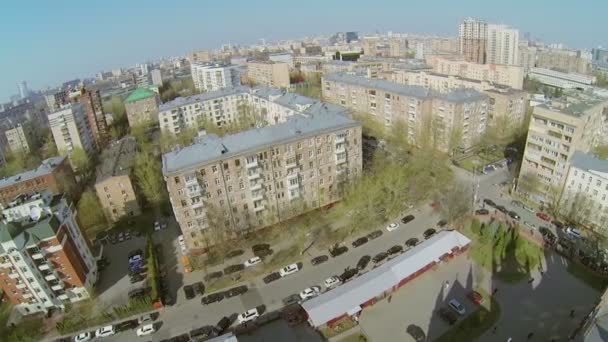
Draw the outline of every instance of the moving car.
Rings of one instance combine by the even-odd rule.
[[[401,253],[403,251],[403,247],[400,245],[395,245],[393,246],[387,250],[387,252],[390,256],[391,255],[398,253]]]
[[[332,257],[336,257],[345,253],[348,251],[348,247],[344,246],[333,246],[335,247],[330,250],[330,254]]]
[[[410,324],[406,329],[407,333],[417,342],[422,342],[426,341],[426,337],[424,331],[420,327],[416,325]]]
[[[146,324],[148,325],[144,325],[136,330],[136,335],[139,337],[149,335],[155,332],[156,331],[154,325],[152,324]]]
[[[406,224],[414,220],[415,218],[415,216],[413,215],[408,215],[404,217],[401,220],[402,223],[405,224]]]
[[[361,237],[352,242],[352,246],[355,248],[360,246],[368,242],[368,238],[366,237]]]
[[[299,303],[301,299],[302,298],[298,295],[300,294],[293,294],[283,299],[283,303],[286,307],[287,306]]]
[[[257,308],[255,308],[246,311],[238,315],[237,319],[238,319],[239,324],[255,320],[256,318],[260,316],[258,311]]]
[[[566,229],[566,233],[571,236],[575,238],[581,238],[582,236],[580,231],[574,228],[569,227]]]
[[[97,329],[95,333],[95,337],[98,338],[106,337],[114,335],[115,333],[114,327],[112,325],[108,325],[110,326],[107,326]]]
[[[357,264],[357,268],[358,270],[362,270],[365,269],[371,260],[371,257],[368,255],[363,255],[359,260]]]
[[[210,294],[202,298],[201,299],[201,304],[206,305],[213,303],[222,301],[224,298],[224,294],[223,292],[220,292],[216,293]]]
[[[92,337],[90,332],[85,332],[75,336],[73,340],[76,342],[86,342],[90,340],[91,340]]]
[[[194,288],[190,285],[185,285],[183,289],[184,289],[185,297],[185,298],[189,300],[190,299],[194,298],[196,295]]]
[[[320,255],[322,256],[313,257],[315,258],[311,259],[311,264],[314,266],[321,264],[329,260],[329,257],[326,255]]]
[[[277,280],[281,278],[281,274],[280,276],[279,272],[273,272],[263,278],[263,282],[266,284],[270,283]]]
[[[390,223],[386,228],[387,231],[391,232],[399,228],[399,224],[397,223]]]
[[[367,237],[371,240],[375,239],[381,236],[384,233],[380,230],[376,230],[368,234]]]
[[[456,312],[461,315],[465,315],[466,314],[466,310],[465,306],[455,299],[453,299],[448,302],[448,306]]]
[[[413,247],[417,245],[419,240],[416,238],[409,238],[405,243],[405,245],[409,247]]]
[[[479,209],[475,211],[475,214],[478,215],[488,215],[489,213],[490,212],[486,209]]]
[[[299,271],[300,269],[298,265],[294,263],[295,264],[293,264],[286,266],[279,270],[279,273],[281,277],[284,277],[295,273]]]
[[[537,212],[536,215],[539,219],[550,222],[551,220],[551,218],[546,214],[541,212]]]
[[[520,217],[517,213],[513,211],[509,211],[508,214],[512,219],[519,220],[520,218]]]
[[[438,309],[438,313],[440,317],[441,318],[446,321],[449,325],[453,325],[458,319],[458,317],[451,311],[443,307]]]
[[[435,229],[431,228],[429,228],[423,232],[423,235],[424,239],[428,239],[434,235],[435,235],[436,231]]]
[[[245,266],[242,264],[237,264],[226,267],[224,270],[224,273],[225,275],[230,274],[244,270]]]
[[[327,289],[329,289],[339,284],[340,284],[340,279],[336,276],[331,276],[324,281],[324,285],[325,285]]]
[[[384,260],[389,255],[385,252],[380,252],[374,256],[372,260],[374,263],[378,263]]]
[[[244,265],[245,267],[249,267],[254,266],[262,262],[262,260],[261,258],[256,256],[256,257],[251,258],[246,261],[245,261]]]
[[[315,297],[320,293],[321,289],[319,286],[313,286],[308,288],[307,288],[300,292],[300,296],[302,299],[303,300],[309,299]]]

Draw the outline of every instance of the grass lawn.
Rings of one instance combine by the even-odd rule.
[[[339,323],[332,328],[326,327],[320,330],[320,331],[324,337],[328,338],[339,335],[340,334],[350,329],[351,329],[357,325],[356,322],[348,317],[346,317],[339,321]]]
[[[359,333],[357,334],[353,334],[348,336],[344,338],[339,340],[339,342],[366,342],[370,341],[368,337],[366,335]]]
[[[590,271],[583,266],[576,262],[569,261],[567,271],[572,275],[588,285],[599,292],[604,292],[604,291],[608,285],[608,279],[605,278]]]
[[[479,221],[474,220],[470,226],[464,229],[464,233],[472,239],[473,243],[470,252],[470,256],[480,265],[492,273],[498,278],[506,282],[512,283],[516,283],[529,277],[530,270],[534,269],[544,257],[543,250],[539,247],[518,234],[516,229],[509,230],[501,224],[495,223],[491,226],[485,226],[482,229]]]
[[[480,337],[484,333],[495,325],[500,316],[500,305],[484,291],[479,289],[475,289],[484,297],[484,303],[473,313],[452,327],[452,328],[435,340],[435,342],[448,342],[473,341]]]

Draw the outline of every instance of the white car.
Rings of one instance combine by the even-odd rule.
[[[327,289],[329,289],[341,283],[340,279],[336,276],[334,276],[327,278],[324,282],[324,283]]]
[[[97,329],[95,333],[95,337],[99,338],[112,336],[113,335],[115,334],[115,331],[112,325],[108,325],[110,326],[107,326]]]
[[[568,227],[566,230],[567,234],[571,235],[573,237],[577,238],[581,238],[582,236],[580,231],[574,228]]]
[[[247,260],[244,264],[245,267],[250,267],[258,264],[262,262],[261,258],[256,256],[256,257],[251,258]]]
[[[299,271],[299,267],[296,263],[289,265],[282,268],[279,272],[280,276],[283,277],[290,275]]]
[[[242,323],[251,321],[259,317],[259,313],[257,309],[256,308],[243,312],[242,314],[238,315],[238,320],[239,324],[243,324]]]
[[[386,230],[390,232],[395,230],[399,228],[399,224],[397,223],[393,223],[389,224],[386,228]]]
[[[155,332],[156,331],[153,324],[148,324],[142,326],[136,330],[136,335],[139,337],[149,335]]]
[[[154,224],[154,229],[155,231],[159,231],[161,230],[161,226],[159,222],[157,221],[155,221]]]
[[[139,255],[135,255],[130,258],[129,257],[129,261],[134,263],[135,262],[141,261],[142,260],[142,256],[138,254]]]
[[[316,297],[318,295],[319,295],[321,288],[318,286],[314,286],[307,288],[299,293],[301,299],[304,300]]]
[[[90,340],[91,340],[91,333],[89,332],[85,332],[75,336],[73,340],[76,342],[86,342]]]
[[[451,299],[448,304],[450,308],[454,310],[456,312],[461,315],[465,315],[466,313],[466,309],[463,304],[462,304],[458,301],[455,299]]]

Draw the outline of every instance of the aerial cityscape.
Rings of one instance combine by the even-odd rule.
[[[9,4],[3,25],[19,31],[6,40],[7,53],[0,60],[4,76],[0,90],[0,342],[53,341],[373,342],[398,341],[608,341],[608,33],[601,24],[605,4],[551,4],[543,14],[540,4],[489,4],[466,0],[460,7],[444,0],[427,4],[343,3],[281,4],[271,1],[222,3],[138,5],[111,0],[112,11],[100,4],[42,4],[31,9],[35,24],[12,25],[29,11],[28,4]],[[599,26],[595,36],[584,25]],[[578,5],[594,13],[577,13]],[[50,20],[58,25],[43,32]]]

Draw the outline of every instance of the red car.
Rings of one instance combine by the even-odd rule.
[[[536,216],[542,220],[547,221],[551,221],[551,218],[546,214],[541,212],[537,212],[539,213],[536,213]]]
[[[467,296],[470,300],[479,305],[480,305],[484,302],[483,297],[479,292],[475,291],[471,291]]]

